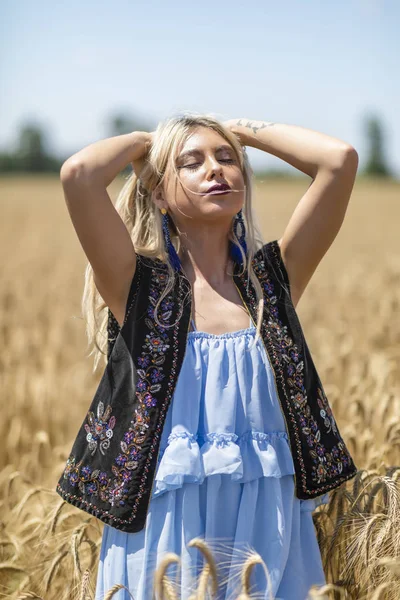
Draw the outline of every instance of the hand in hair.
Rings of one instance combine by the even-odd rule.
[[[241,120],[235,119],[230,119],[232,120],[223,121],[222,123],[224,127],[230,131],[235,134],[242,146],[248,145],[247,144],[247,142],[245,138],[245,135],[242,130],[241,132],[238,127],[238,122]]]
[[[142,156],[131,162],[133,170],[138,178],[139,178],[142,171],[147,161],[147,157],[152,145],[154,137],[154,132],[144,132],[147,133],[147,139]]]

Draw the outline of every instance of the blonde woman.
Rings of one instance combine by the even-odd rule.
[[[307,346],[295,308],[312,275],[337,234],[343,220],[357,170],[358,158],[353,146],[323,134],[295,126],[243,119],[221,123],[210,115],[185,114],[167,119],[152,133],[136,132],[96,142],[74,155],[62,167],[61,178],[71,218],[89,262],[83,299],[88,335],[98,360],[106,354],[106,368],[99,389],[77,438],[57,489],[66,500],[104,521],[95,600],[100,600],[115,583],[125,585],[114,597],[147,600],[152,597],[154,572],[166,552],[176,553],[182,562],[177,581],[181,598],[187,598],[194,592],[203,561],[198,549],[187,546],[196,536],[206,541],[216,558],[219,582],[216,598],[236,598],[240,591],[240,569],[250,550],[258,552],[267,568],[256,567],[251,577],[251,592],[288,600],[304,600],[310,587],[326,582],[312,517],[313,509],[329,500],[328,492],[354,476],[356,468],[342,439]],[[263,243],[252,208],[252,172],[245,150],[246,144],[273,154],[312,177],[312,183],[302,198],[280,240]],[[129,162],[134,167],[113,207],[106,188]]]

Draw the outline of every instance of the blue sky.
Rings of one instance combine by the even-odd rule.
[[[400,3],[396,0],[272,1],[266,0],[228,1],[121,0],[117,2],[98,0],[70,0],[61,4],[44,0],[3,0],[0,4],[0,74],[3,92],[0,98],[0,148],[13,150],[19,125],[32,118],[46,129],[52,151],[69,155],[92,142],[107,136],[106,119],[115,111],[126,111],[153,123],[184,110],[212,113],[221,120],[241,117],[299,125],[323,132],[353,144],[358,151],[362,167],[368,152],[362,119],[371,111],[382,119],[385,130],[387,163],[400,178],[400,92],[399,59]],[[248,153],[253,166],[293,169],[280,160],[259,150],[249,148]]]

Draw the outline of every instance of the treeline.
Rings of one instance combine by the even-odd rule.
[[[67,156],[57,156],[49,150],[49,137],[41,126],[36,123],[24,123],[17,133],[16,151],[0,152],[0,173],[59,173],[63,162],[71,155],[80,149],[75,149]],[[386,152],[386,137],[382,121],[376,115],[368,115],[363,122],[363,133],[367,141],[367,157],[364,165],[359,167],[358,174],[377,177],[397,179],[387,163]],[[151,131],[156,128],[156,124],[133,118],[125,114],[116,114],[109,119],[106,124],[107,132],[105,137],[110,137],[127,133],[137,130],[146,131]],[[279,176],[286,177],[291,175],[287,171],[271,169],[260,171],[255,170],[255,174],[264,176]],[[131,170],[128,165],[126,171]],[[360,156],[361,163],[364,157]]]
[[[17,134],[16,151],[0,152],[0,173],[59,173],[62,165],[68,157],[80,149],[75,147],[68,155],[57,155],[50,151],[49,135],[39,123],[23,123]],[[156,124],[152,124],[143,120],[137,120],[121,114],[116,114],[109,119],[106,123],[106,133],[105,137],[110,137],[125,134],[135,130],[148,131],[155,130]]]

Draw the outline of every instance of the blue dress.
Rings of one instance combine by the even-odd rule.
[[[269,588],[276,600],[305,600],[312,584],[322,585],[326,582],[311,511],[330,500],[328,493],[313,499],[302,500],[295,497],[294,466],[282,411],[276,391],[274,377],[262,340],[252,346],[256,330],[251,324],[248,329],[217,335],[194,330],[188,332],[187,349],[163,429],[156,472],[145,528],[137,533],[126,533],[105,524],[100,553],[95,600],[103,600],[105,593],[116,583],[125,585],[136,600],[151,600],[154,572],[166,552],[174,552],[180,557],[182,567],[172,564],[166,572],[178,591],[178,597],[186,600],[197,587],[196,581],[204,564],[200,550],[187,545],[193,538],[200,537],[210,548],[216,562],[218,578],[218,600],[236,599],[239,594],[241,568],[252,549],[262,557],[270,576],[270,589],[263,565],[255,565],[251,577],[251,598],[268,599]],[[124,588],[113,596],[118,600],[131,598]]]

